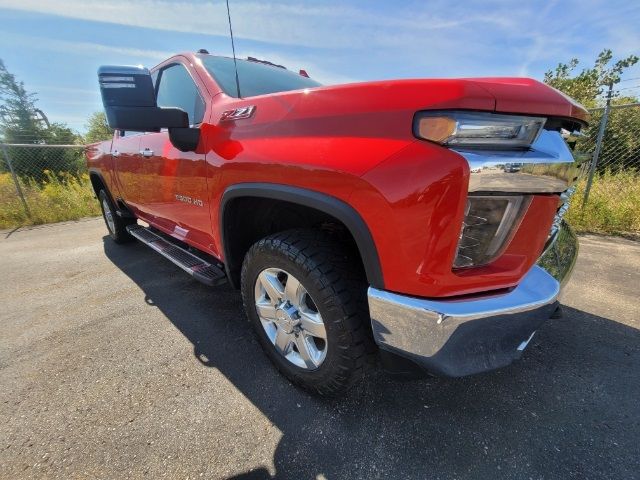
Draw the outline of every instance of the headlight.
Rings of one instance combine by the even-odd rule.
[[[500,149],[511,148],[528,148],[536,139],[546,121],[545,117],[537,117],[496,114],[485,112],[449,111],[426,111],[417,113],[414,120],[414,133],[417,137],[432,141],[447,146],[496,148]]]
[[[459,239],[457,254],[453,264],[454,268],[475,267],[488,264],[500,254],[510,239],[528,203],[529,197],[520,195],[506,196],[484,196],[478,195],[468,197],[464,220]]]

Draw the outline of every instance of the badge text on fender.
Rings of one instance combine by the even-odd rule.
[[[178,194],[176,194],[175,197],[178,201],[196,206],[201,207],[203,207],[204,203],[202,200],[198,199],[194,199],[191,197]]]

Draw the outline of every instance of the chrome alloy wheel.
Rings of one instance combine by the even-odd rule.
[[[279,268],[268,268],[259,273],[255,286],[255,305],[258,316],[267,336],[280,354],[293,364],[301,368],[310,370],[317,369],[325,359],[327,351],[327,337],[324,323],[316,305],[303,285],[293,275]]]
[[[115,233],[116,229],[115,226],[115,222],[113,216],[113,214],[110,208],[109,203],[105,197],[102,201],[102,205],[105,219],[109,230],[111,233]]]

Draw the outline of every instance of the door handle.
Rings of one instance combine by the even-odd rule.
[[[120,152],[116,149],[117,150],[113,150],[112,155],[112,156],[116,157],[120,156]]]
[[[148,148],[143,149],[145,150],[140,150],[140,155],[142,155],[144,157],[152,157],[154,154],[154,152]]]

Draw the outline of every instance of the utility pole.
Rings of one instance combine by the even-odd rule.
[[[606,103],[600,123],[594,151],[590,168],[589,175],[584,195],[582,207],[584,209],[587,203],[592,185],[593,179],[601,150],[603,138],[608,120],[613,92],[613,80],[609,84],[609,88],[607,94]]]
[[[31,217],[31,214],[20,184],[20,182],[15,172],[10,155],[9,155],[6,144],[3,143],[2,146],[3,153],[13,179],[17,194],[21,200],[24,209],[27,217]]]

